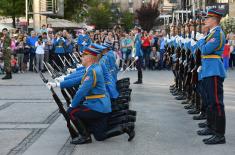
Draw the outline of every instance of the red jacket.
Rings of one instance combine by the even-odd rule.
[[[225,45],[224,47],[223,58],[229,58],[230,56],[230,45],[226,44]]]

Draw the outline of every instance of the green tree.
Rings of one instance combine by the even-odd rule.
[[[125,30],[128,31],[134,27],[134,14],[131,13],[127,11],[122,13],[121,23]]]
[[[235,18],[231,17],[228,17],[224,18],[221,22],[221,26],[225,33],[228,34],[232,32],[235,32]]]
[[[94,6],[89,9],[89,14],[88,12],[89,20],[90,24],[91,24],[95,25],[97,29],[102,29],[109,28],[111,23],[112,23],[113,15],[111,11],[109,3],[99,3],[98,5]]]
[[[16,17],[19,17],[24,15],[25,11],[25,0],[0,0],[0,15],[5,16],[11,17],[13,21],[12,24],[15,29],[16,26]]]

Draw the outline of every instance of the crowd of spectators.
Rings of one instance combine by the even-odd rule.
[[[51,28],[47,28],[44,24],[38,33],[32,31],[28,34],[20,31],[10,32],[11,42],[11,47],[12,56],[11,60],[12,70],[15,73],[23,73],[29,71],[33,71],[33,64],[40,70],[45,71],[42,61],[49,62],[53,60],[53,56],[55,52],[55,48],[59,46],[63,48],[63,53],[71,53],[75,51],[79,51],[79,47],[77,44],[79,35],[81,35],[81,31],[70,31],[65,30],[61,31],[55,31]],[[134,60],[135,51],[133,47],[134,47],[134,35],[132,31],[127,32],[119,30],[96,30],[92,31],[86,32],[93,43],[101,44],[107,41],[113,43],[113,48],[115,52],[117,63],[121,71],[128,70],[136,70],[135,63],[132,63]],[[160,30],[156,31],[142,31],[142,36],[141,38],[142,42],[143,60],[143,66],[142,64],[144,70],[157,70],[168,69],[166,64],[164,60],[165,46],[165,34],[164,30]],[[225,68],[228,70],[230,68],[234,68],[235,64],[235,35],[231,33],[227,35],[227,44],[226,44],[223,57],[224,59]],[[0,74],[3,74],[3,63],[1,49],[0,50]],[[62,38],[63,44],[58,44],[58,40]]]

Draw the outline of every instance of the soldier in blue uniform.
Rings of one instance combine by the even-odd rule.
[[[105,83],[105,84],[107,91],[108,92],[111,99],[116,99],[119,95],[119,94],[116,88],[116,84],[115,80],[112,76],[110,72],[108,70],[108,66],[106,65],[108,60],[108,56],[102,53],[103,51],[107,50],[107,47],[101,45],[95,44],[91,44],[91,46],[95,48],[100,50],[102,54],[101,53],[101,58],[99,59],[99,63],[102,69],[104,77]]]
[[[101,141],[111,137],[117,136],[126,132],[129,136],[129,142],[133,139],[135,135],[133,124],[122,124],[115,127],[110,128],[107,124],[107,120],[110,115],[111,109],[111,102],[109,97],[107,94],[105,87],[105,83],[102,69],[98,63],[97,65],[97,56],[100,52],[96,50],[91,48],[87,48],[83,50],[82,63],[85,67],[85,72],[82,78],[80,86],[76,93],[68,110],[69,115],[73,121],[79,121],[79,125],[78,129],[81,136],[73,139],[71,142],[73,144],[80,144],[91,143],[90,133],[94,133],[93,134],[96,140]],[[50,82],[46,84],[49,87],[55,87],[55,85]],[[59,84],[58,86],[63,87]]]
[[[141,29],[139,27],[135,27],[134,30],[135,36],[134,43],[135,53],[135,57],[136,65],[138,73],[138,79],[135,83],[134,81],[134,84],[141,84],[143,83],[142,78],[143,78],[142,69],[143,53],[141,49],[141,33],[140,35]]]
[[[223,99],[223,82],[226,74],[221,57],[224,49],[225,41],[225,37],[224,33],[219,25],[221,19],[223,15],[223,11],[218,9],[209,9],[205,21],[205,25],[209,27],[210,31],[208,35],[204,38],[199,40],[197,44],[202,54],[202,64],[200,74],[203,84],[204,92],[206,96],[207,112],[207,123],[208,127],[203,130],[198,131],[198,135],[213,135],[212,137],[202,140],[206,144],[221,144],[225,143],[225,113]]]
[[[102,53],[103,57],[105,54],[107,57],[106,65],[113,78],[115,83],[116,83],[117,79],[118,69],[118,67],[116,63],[116,59],[114,53],[114,51],[112,49],[112,43],[107,41],[103,44],[102,45],[108,48],[104,51]]]
[[[81,32],[82,32],[78,37],[77,43],[79,47],[79,51],[82,53],[84,49],[90,45],[92,41],[91,41],[90,37],[86,34],[86,30],[84,29],[82,29]]]
[[[88,129],[86,132],[82,131],[79,132],[83,135],[77,139],[73,139],[71,143],[76,144],[91,143],[91,138],[88,130],[95,135],[96,140],[101,140],[105,139],[105,135],[107,128],[107,119],[111,110],[111,103],[109,98],[106,94],[105,86],[104,81],[102,70],[100,66],[96,64],[98,51],[87,49],[83,51],[82,64],[86,67],[86,71],[82,79],[80,87],[76,93],[68,110],[70,117],[74,120],[78,119],[82,121]]]

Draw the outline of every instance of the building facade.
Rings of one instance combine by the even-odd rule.
[[[117,6],[120,11],[128,11],[132,13],[136,12],[134,11],[141,7],[142,4],[150,2],[154,2],[156,0],[111,0],[111,2],[112,4]]]

